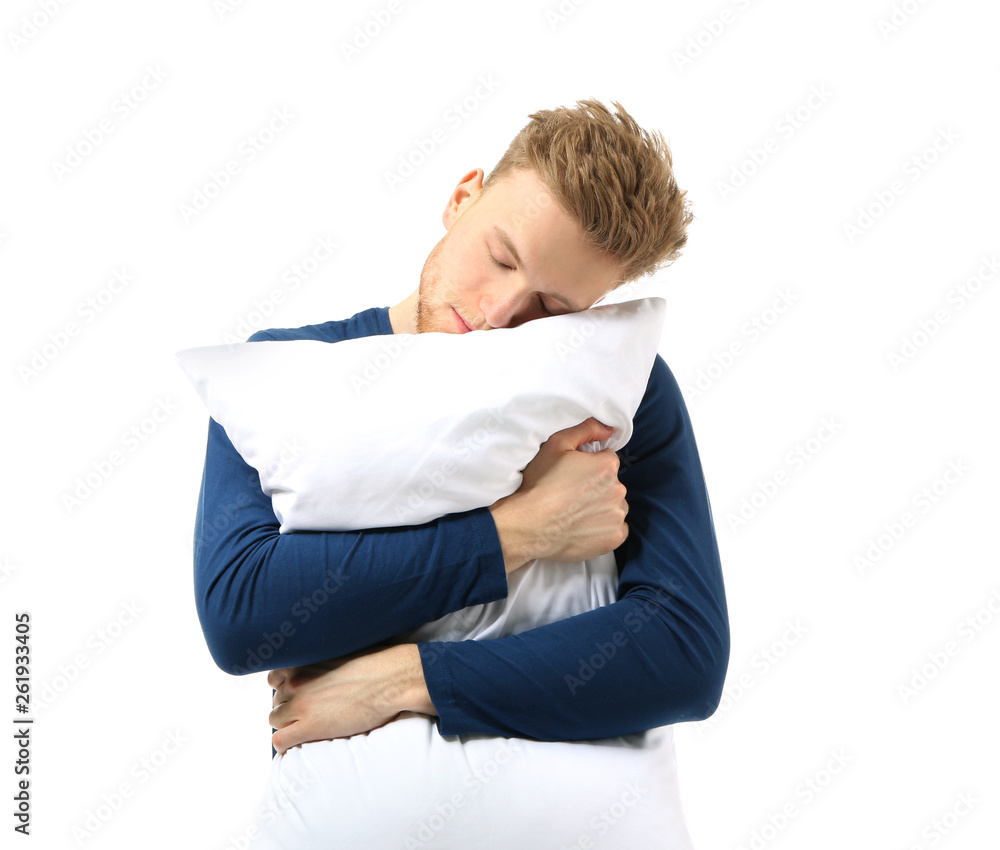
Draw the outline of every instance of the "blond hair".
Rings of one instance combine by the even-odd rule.
[[[614,102],[616,115],[596,99],[578,100],[575,108],[560,107],[531,113],[529,123],[519,132],[483,184],[485,190],[515,169],[532,169],[563,209],[580,224],[586,241],[618,262],[624,270],[618,284],[628,282],[662,269],[676,259],[687,240],[686,229],[693,217],[683,191],[679,189],[673,174],[671,152],[660,132],[643,130],[618,102]]]

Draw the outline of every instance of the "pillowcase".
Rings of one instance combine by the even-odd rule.
[[[175,354],[181,366],[244,460],[256,469],[284,533],[300,530],[347,530],[420,524],[444,515],[489,505],[519,489],[522,471],[548,437],[591,416],[615,429],[610,438],[582,446],[589,451],[624,447],[632,433],[632,419],[643,396],[659,344],[665,312],[664,298],[648,297],[481,332],[376,335],[330,343],[312,340],[264,341],[186,349]]]

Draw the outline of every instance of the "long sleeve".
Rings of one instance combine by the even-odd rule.
[[[722,574],[708,494],[690,420],[677,383],[664,360],[657,355],[644,399],[635,417],[633,436],[620,453],[620,479],[627,487],[629,537],[615,553],[619,569],[618,600],[607,606],[515,635],[493,640],[420,643],[419,648],[429,693],[439,715],[438,730],[445,735],[477,733],[548,740],[583,740],[628,734],[671,723],[705,719],[719,704],[729,657],[729,628]]]
[[[205,464],[195,523],[194,548],[194,581],[197,611],[211,655],[222,669],[235,675],[318,662],[365,648],[461,608],[504,598],[507,593],[506,571],[495,525],[487,508],[449,515],[420,526],[347,532],[299,532],[280,535],[278,521],[256,471],[240,457],[221,426],[210,418]]]

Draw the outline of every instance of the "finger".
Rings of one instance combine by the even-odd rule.
[[[298,738],[298,731],[295,727],[299,724],[293,723],[276,730],[272,735],[272,744],[274,748],[279,754],[283,755],[287,750],[301,742]]]
[[[557,447],[568,450],[575,450],[585,443],[607,439],[614,432],[613,428],[600,422],[594,418],[590,417],[577,425],[555,433],[550,438]]]
[[[272,744],[277,751],[283,754],[288,750],[301,744],[321,740],[330,740],[317,735],[302,721],[295,721],[275,731],[272,735]]]
[[[272,696],[272,704],[276,706],[287,702],[293,697],[296,692],[296,685],[300,683],[290,676],[281,682],[275,690]]]
[[[280,729],[288,725],[297,721],[292,704],[286,701],[274,706],[268,716],[268,720],[271,727],[275,729]]]
[[[270,671],[267,677],[268,684],[273,688],[277,688],[281,686],[287,678],[290,670],[290,668],[278,668]]]
[[[277,731],[272,734],[272,746],[276,751],[279,756],[284,755],[285,750],[283,742],[279,737],[279,733]]]

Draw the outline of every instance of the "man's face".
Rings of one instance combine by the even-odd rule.
[[[533,319],[585,309],[611,291],[621,275],[620,265],[585,242],[579,224],[562,210],[533,171],[517,169],[482,193],[482,171],[469,172],[452,195],[443,217],[447,231],[430,254],[421,272],[417,310],[417,330],[456,333],[500,327],[512,327]]]

